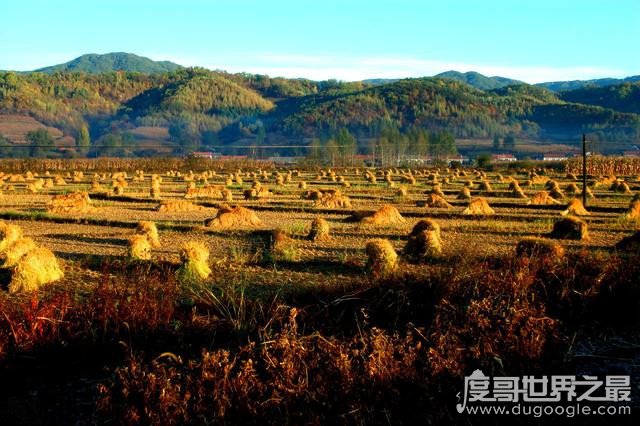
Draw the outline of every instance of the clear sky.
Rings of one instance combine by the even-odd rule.
[[[531,82],[640,75],[640,0],[397,0],[393,1],[327,0],[170,0],[2,0],[0,7],[0,69],[25,70],[65,62],[85,53],[131,52],[158,60],[166,59],[188,66],[199,66],[236,72],[244,71],[279,76],[350,80],[427,76],[451,69],[515,78]]]

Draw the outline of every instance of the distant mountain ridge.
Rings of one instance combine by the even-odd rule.
[[[148,58],[129,53],[121,52],[116,52],[105,54],[86,54],[62,64],[46,67],[35,70],[37,72],[49,73],[62,72],[83,72],[91,74],[97,74],[118,71],[136,72],[150,74],[168,72],[174,71],[184,67],[169,61],[154,61]]]
[[[568,91],[580,89],[587,87],[604,87],[628,83],[640,82],[640,75],[636,75],[620,79],[614,78],[607,78],[587,80],[558,81],[554,82],[547,82],[535,84],[537,86],[546,88],[555,92]]]
[[[491,90],[513,85],[524,84],[524,82],[518,80],[497,76],[489,77],[474,71],[462,73],[457,71],[450,70],[436,75],[433,77],[455,80],[463,82],[471,86],[481,90]]]

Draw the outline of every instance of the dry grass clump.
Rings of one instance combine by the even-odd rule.
[[[509,185],[508,189],[511,193],[511,197],[516,198],[524,199],[528,198],[527,196],[522,190],[519,184],[516,180],[512,180]]]
[[[390,241],[383,239],[376,239],[366,242],[366,252],[368,259],[366,266],[367,270],[376,278],[383,278],[392,275],[397,270],[398,264],[398,256]]]
[[[60,175],[56,175],[55,178],[54,182],[56,186],[62,186],[66,185],[66,181]]]
[[[42,286],[58,280],[63,277],[63,273],[54,254],[48,249],[44,247],[37,247],[22,256],[13,267],[11,279],[8,288],[10,293],[33,291],[37,290]]]
[[[142,221],[138,223],[136,233],[142,235],[146,235],[150,243],[153,247],[157,248],[161,246],[158,231],[156,226],[154,222],[150,221]]]
[[[96,211],[96,208],[92,204],[87,192],[75,192],[77,193],[54,195],[51,200],[48,209],[49,213],[64,214],[70,213],[75,214],[91,213]]]
[[[22,229],[19,226],[2,221],[0,221],[0,251],[4,251],[10,245],[22,237],[23,233]]]
[[[565,198],[565,196],[563,192],[557,187],[554,187],[549,193],[550,197],[551,197],[556,200],[561,200]]]
[[[131,259],[138,260],[151,260],[151,251],[152,247],[148,237],[146,234],[135,234],[128,238],[128,249],[127,254]]]
[[[569,203],[566,210],[562,211],[561,215],[565,216],[569,215],[582,216],[591,215],[585,208],[581,200],[574,198]]]
[[[301,189],[306,189],[307,187],[307,183],[304,181],[300,181],[298,184],[298,188]]]
[[[180,250],[180,257],[182,264],[176,272],[176,275],[179,281],[184,284],[191,284],[198,283],[208,278],[211,273],[211,269],[208,264],[209,254],[208,248],[202,243],[194,241],[190,241],[184,244],[183,244]]]
[[[402,186],[397,189],[395,195],[397,196],[395,197],[403,198],[407,196],[408,194],[407,188],[403,186]]]
[[[545,191],[540,191],[531,197],[527,204],[530,205],[557,205],[561,202],[555,199],[550,196],[549,192]]]
[[[576,195],[580,193],[580,189],[579,188],[576,184],[572,182],[573,183],[568,184],[565,189],[565,192],[570,195]]]
[[[360,222],[362,225],[369,226],[385,227],[386,226],[394,226],[406,223],[406,221],[395,207],[388,204],[383,206],[372,214],[361,219]]]
[[[480,215],[478,216],[487,215],[495,215],[495,209],[491,208],[486,199],[479,197],[471,200],[467,207],[460,213],[463,215]]]
[[[452,208],[452,205],[447,202],[442,196],[432,193],[427,196],[425,203],[428,207],[437,208]]]
[[[489,193],[493,193],[493,189],[491,186],[489,181],[484,181],[484,180],[479,183],[479,187],[478,188],[480,192]]]
[[[635,199],[631,201],[629,209],[623,216],[624,219],[631,220],[636,220],[640,219],[640,200]]]
[[[204,207],[196,205],[189,201],[183,200],[164,200],[157,206],[156,210],[160,212],[184,212],[199,211],[204,210]]]
[[[2,251],[0,256],[4,259],[3,268],[7,268],[16,265],[19,260],[26,254],[37,247],[35,243],[31,238],[27,237],[22,237],[12,242]]]
[[[578,218],[570,216],[562,219],[554,223],[553,229],[549,235],[549,237],[558,239],[584,240],[589,239],[587,223]]]
[[[205,226],[207,227],[219,229],[228,229],[232,228],[236,229],[253,228],[264,225],[255,212],[246,208],[238,206],[234,207],[224,206],[220,207],[215,217],[205,221]]]
[[[243,195],[246,200],[256,200],[269,197],[274,194],[268,190],[267,187],[261,186],[257,180],[251,188],[243,191]],[[257,183],[259,185],[254,185]]]
[[[222,187],[214,185],[208,185],[200,188],[194,187],[188,187],[184,197],[186,199],[199,198],[203,197],[216,198],[222,198]]]
[[[542,259],[559,260],[563,258],[565,254],[564,248],[559,244],[552,241],[534,237],[527,237],[518,242],[516,249],[516,255],[520,257],[537,258]]]
[[[323,194],[320,190],[314,189],[310,190],[308,190],[304,193],[303,193],[301,197],[302,199],[313,200],[319,200],[322,198]]]
[[[433,259],[441,256],[442,252],[442,244],[440,232],[440,227],[437,223],[430,219],[421,219],[414,227],[410,233],[403,252],[405,256],[412,260],[417,261]]]
[[[459,200],[468,200],[472,198],[470,190],[468,187],[463,187],[459,193],[456,198]]]
[[[330,238],[330,230],[329,223],[325,219],[321,218],[315,218],[311,223],[310,229],[309,233],[307,237],[310,240],[314,241],[318,241],[325,240]]]
[[[320,198],[314,204],[315,207],[332,208],[351,208],[352,206],[351,202],[349,197],[336,190],[337,191],[327,191],[323,193]]]

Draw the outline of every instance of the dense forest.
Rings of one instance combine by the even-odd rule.
[[[48,139],[41,143],[43,135],[29,135],[29,148],[12,149],[12,139],[6,135],[0,138],[0,155],[18,155],[34,147],[33,155],[45,156],[68,155],[107,155],[142,156],[158,154],[153,135],[162,134],[156,142],[176,155],[209,148],[231,153],[261,152],[260,146],[300,146],[306,149],[282,148],[278,154],[311,154],[315,146],[336,144],[342,152],[369,153],[389,143],[398,154],[447,154],[455,152],[455,145],[448,142],[451,138],[479,139],[514,138],[555,141],[576,141],[584,131],[595,141],[632,143],[640,137],[639,83],[628,83],[602,88],[592,87],[559,93],[537,86],[517,84],[482,90],[450,76],[375,82],[312,81],[301,79],[271,78],[263,75],[237,74],[194,68],[178,68],[169,72],[145,73],[119,71],[100,73],[68,72],[0,73],[0,114],[28,115],[45,125],[57,128],[75,141],[75,148],[62,150]],[[148,145],[142,147],[138,142],[144,133]],[[467,74],[465,78],[479,79],[476,74]],[[353,137],[353,146],[342,146]]]

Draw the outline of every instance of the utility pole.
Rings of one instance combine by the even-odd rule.
[[[586,140],[586,136],[583,132],[582,138],[583,158],[583,173],[582,180],[583,182],[582,197],[583,204],[586,208],[587,202],[587,163]]]

